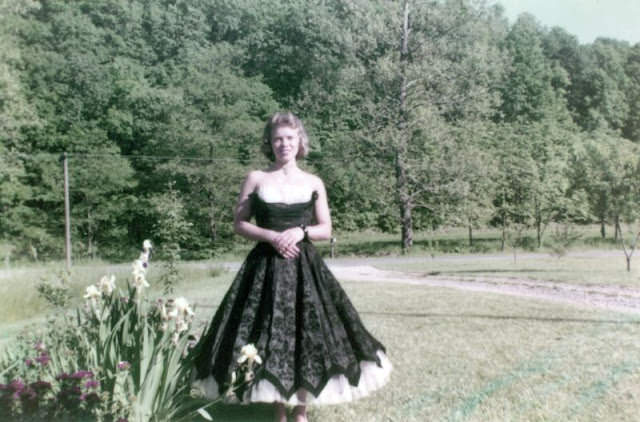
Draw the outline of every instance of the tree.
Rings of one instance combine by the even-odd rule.
[[[623,136],[635,142],[640,142],[640,43],[637,43],[630,49],[627,61],[625,65],[625,73],[628,79],[627,102],[629,105],[629,112],[627,121],[623,129]]]
[[[360,12],[373,22],[372,28],[358,35],[360,44],[370,48],[366,51],[358,51],[358,60],[341,72],[338,87],[338,104],[348,110],[350,106],[359,110],[353,119],[337,119],[339,123],[353,127],[361,144],[353,153],[375,165],[373,178],[386,177],[393,181],[394,204],[401,233],[402,250],[406,253],[413,243],[414,210],[418,208],[436,225],[447,203],[441,183],[451,183],[453,172],[448,172],[448,164],[456,158],[450,154],[456,150],[455,128],[486,118],[497,99],[491,88],[501,70],[494,65],[503,61],[493,43],[496,17],[488,9],[474,8],[467,2],[417,3],[406,1],[400,5],[387,2],[374,3]],[[361,97],[348,96],[342,93],[362,93]],[[388,12],[381,16],[379,8],[383,8]],[[357,23],[352,27],[361,28]]]
[[[130,243],[136,243],[149,235],[143,232],[149,224],[145,203],[173,179],[189,205],[187,212],[199,225],[189,245],[206,255],[214,242],[229,236],[229,231],[219,231],[220,219],[230,221],[231,202],[249,159],[258,149],[262,120],[279,107],[260,77],[246,78],[240,65],[245,54],[244,49],[220,41],[213,45],[210,22],[215,11],[204,1],[153,2],[143,1],[78,2],[50,1],[26,15],[31,24],[21,34],[29,89],[26,94],[35,105],[44,125],[30,131],[27,142],[37,150],[56,155],[66,151],[77,156],[104,155],[75,164],[75,188],[72,192],[74,224],[92,255],[95,243],[129,236]],[[57,164],[41,160],[32,162],[25,171],[33,188],[31,210],[56,210],[41,216],[45,230],[53,236],[61,235],[57,221],[62,205],[61,189],[52,186]],[[183,156],[197,159],[188,161],[173,158]]]
[[[630,216],[635,215],[633,211],[637,208],[637,187],[640,181],[640,176],[638,172],[640,155],[637,146],[629,141],[610,133],[600,131],[592,134],[592,138],[587,140],[572,152],[572,181],[574,188],[583,189],[587,194],[591,211],[601,225],[601,236],[605,238],[605,223],[610,217],[615,227],[615,236],[617,240],[620,232],[620,220],[623,216],[628,220]]]
[[[524,229],[530,227],[533,222],[534,206],[534,192],[533,188],[537,174],[537,166],[527,147],[527,142],[526,138],[514,135],[512,126],[504,125],[496,138],[497,143],[498,171],[495,190],[494,205],[495,214],[493,220],[494,225],[501,227],[502,231],[502,240],[501,249],[505,248],[505,243],[511,238],[514,248],[519,245]],[[510,230],[519,236],[514,237],[509,234]]]
[[[498,171],[496,167],[490,164],[493,157],[492,147],[490,138],[495,131],[495,127],[487,129],[483,128],[473,133],[485,133],[486,140],[475,139],[472,144],[457,149],[456,160],[463,163],[454,179],[456,185],[455,194],[451,195],[449,199],[457,199],[451,203],[455,208],[451,213],[450,224],[466,226],[468,231],[468,239],[469,247],[473,246],[473,230],[487,225],[494,210],[492,200],[495,195],[496,182]]]
[[[33,193],[28,183],[25,161],[32,152],[24,143],[24,131],[39,126],[41,122],[32,106],[27,99],[22,81],[20,79],[20,69],[24,64],[19,45],[18,33],[24,23],[22,15],[37,6],[34,2],[16,2],[8,0],[0,0],[0,216],[0,240],[9,240],[17,242],[19,251],[24,251],[31,238],[27,235],[35,229],[32,225],[32,213],[27,204]]]
[[[552,79],[552,70],[543,53],[541,30],[538,23],[532,15],[522,14],[511,28],[504,41],[504,47],[509,54],[510,60],[510,66],[504,77],[504,82],[501,89],[502,99],[500,120],[508,122],[530,122],[539,121],[550,116],[555,111],[552,106],[555,102],[555,94],[551,83]]]
[[[108,145],[104,132],[97,130],[91,133],[79,133],[77,141],[80,145],[74,149],[77,154],[72,154],[69,161],[70,171],[70,193],[73,205],[71,216],[75,232],[82,240],[84,253],[91,258],[96,258],[100,245],[116,246],[126,234],[126,226],[121,225],[123,216],[127,214],[127,207],[131,205],[130,193],[135,184],[133,170],[128,160],[120,155],[118,149]]]
[[[166,133],[162,142],[150,141],[156,154],[170,157],[182,155],[193,159],[170,159],[158,165],[156,177],[175,178],[189,206],[188,212],[190,220],[195,222],[198,238],[191,240],[203,250],[209,250],[231,236],[232,209],[237,197],[237,189],[249,166],[264,166],[266,162],[260,151],[260,137],[265,119],[279,106],[273,99],[271,90],[257,78],[245,78],[233,63],[237,58],[236,53],[227,44],[199,52],[182,70],[174,79],[175,91],[180,93],[185,112],[172,117],[170,128]]]
[[[151,198],[151,203],[158,216],[153,231],[154,236],[158,245],[157,249],[160,254],[160,258],[164,260],[165,271],[161,277],[165,293],[172,293],[176,283],[179,281],[179,271],[177,267],[182,258],[181,252],[189,236],[192,225],[187,219],[184,203],[178,192],[174,188],[174,183],[170,181],[167,185],[167,191]]]
[[[629,120],[630,104],[627,97],[630,85],[629,79],[625,71],[629,49],[628,43],[614,40],[601,38],[596,40],[593,44],[582,48],[580,53],[581,59],[579,71],[574,77],[574,87],[572,97],[573,108],[576,113],[576,121],[584,130],[593,131],[597,129],[619,131],[623,129]]]
[[[563,51],[573,52],[573,40],[559,30],[554,31],[552,36],[546,35],[538,23],[531,15],[523,14],[518,19],[505,39],[504,46],[511,60],[509,70],[505,74],[502,92],[503,102],[497,120],[507,123],[506,132],[519,151],[512,151],[511,146],[499,146],[517,155],[526,170],[516,178],[511,177],[514,170],[509,160],[503,161],[509,168],[503,169],[508,182],[502,186],[503,192],[498,200],[502,208],[519,209],[530,200],[532,224],[536,230],[538,248],[542,245],[544,231],[549,223],[566,214],[570,201],[566,196],[568,185],[565,167],[567,146],[576,130],[567,107],[567,91],[570,85],[569,75],[565,67],[573,64],[565,57],[559,57]],[[511,195],[505,192],[512,190],[529,192],[525,195]],[[510,199],[518,200],[516,204],[504,203]],[[502,210],[502,218],[511,213]],[[518,181],[516,190],[513,180]]]

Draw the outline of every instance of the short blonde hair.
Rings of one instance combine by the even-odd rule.
[[[263,136],[262,152],[273,162],[275,158],[271,144],[273,131],[277,128],[282,126],[286,126],[297,129],[300,141],[296,159],[301,159],[307,156],[309,149],[309,140],[305,129],[300,119],[289,111],[286,112],[277,112],[269,118],[265,126]]]

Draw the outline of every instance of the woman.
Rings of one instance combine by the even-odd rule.
[[[294,406],[293,413],[296,422],[306,422],[306,404],[337,403],[356,399],[386,384],[391,368],[383,345],[367,332],[350,301],[310,241],[330,239],[331,221],[324,185],[319,178],[298,168],[296,160],[304,157],[308,151],[308,139],[301,121],[291,113],[276,113],[265,125],[263,150],[274,162],[267,170],[250,172],[242,186],[234,217],[235,232],[258,243],[248,256],[220,305],[207,331],[199,343],[196,361],[196,384],[211,398],[218,397],[228,386],[238,369],[242,346],[254,344],[261,359],[251,385],[239,392],[241,402],[274,402],[276,422],[287,422],[285,405]]]

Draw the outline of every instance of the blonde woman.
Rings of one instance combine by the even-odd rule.
[[[332,229],[326,191],[321,179],[299,168],[296,162],[308,153],[309,141],[302,123],[292,112],[274,114],[268,121],[264,130],[263,151],[273,162],[269,168],[250,172],[242,185],[234,216],[234,229],[237,234],[258,242],[249,254],[224,298],[197,349],[195,384],[205,391],[208,397],[216,398],[226,390],[240,364],[243,345],[254,344],[260,360],[251,382],[238,390],[238,398],[242,403],[267,402],[275,404],[275,421],[287,422],[286,406],[292,407],[295,422],[307,422],[306,406],[310,404],[329,404],[355,400],[384,385],[390,376],[391,364],[385,354],[385,347],[366,330],[351,302],[314,247],[312,241],[330,239]]]

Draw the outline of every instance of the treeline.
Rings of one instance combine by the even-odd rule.
[[[502,227],[505,238],[522,228],[536,228],[539,245],[544,242],[545,229],[552,223],[577,224],[596,222],[614,224],[616,237],[623,226],[637,220],[640,192],[640,45],[604,38],[584,46],[562,28],[546,28],[526,13],[510,26],[500,7],[473,0],[405,1],[375,0],[40,0],[0,0],[0,240],[4,254],[63,257],[63,202],[61,153],[68,152],[74,256],[129,257],[130,249],[149,236],[159,242],[179,239],[183,257],[208,257],[232,243],[231,214],[239,184],[248,170],[268,164],[259,151],[262,123],[274,110],[291,109],[302,117],[311,136],[312,152],[304,165],[321,176],[327,185],[334,223],[338,230],[376,229],[400,233],[404,250],[411,246],[413,231],[448,226],[468,226],[471,241],[474,227]]]

